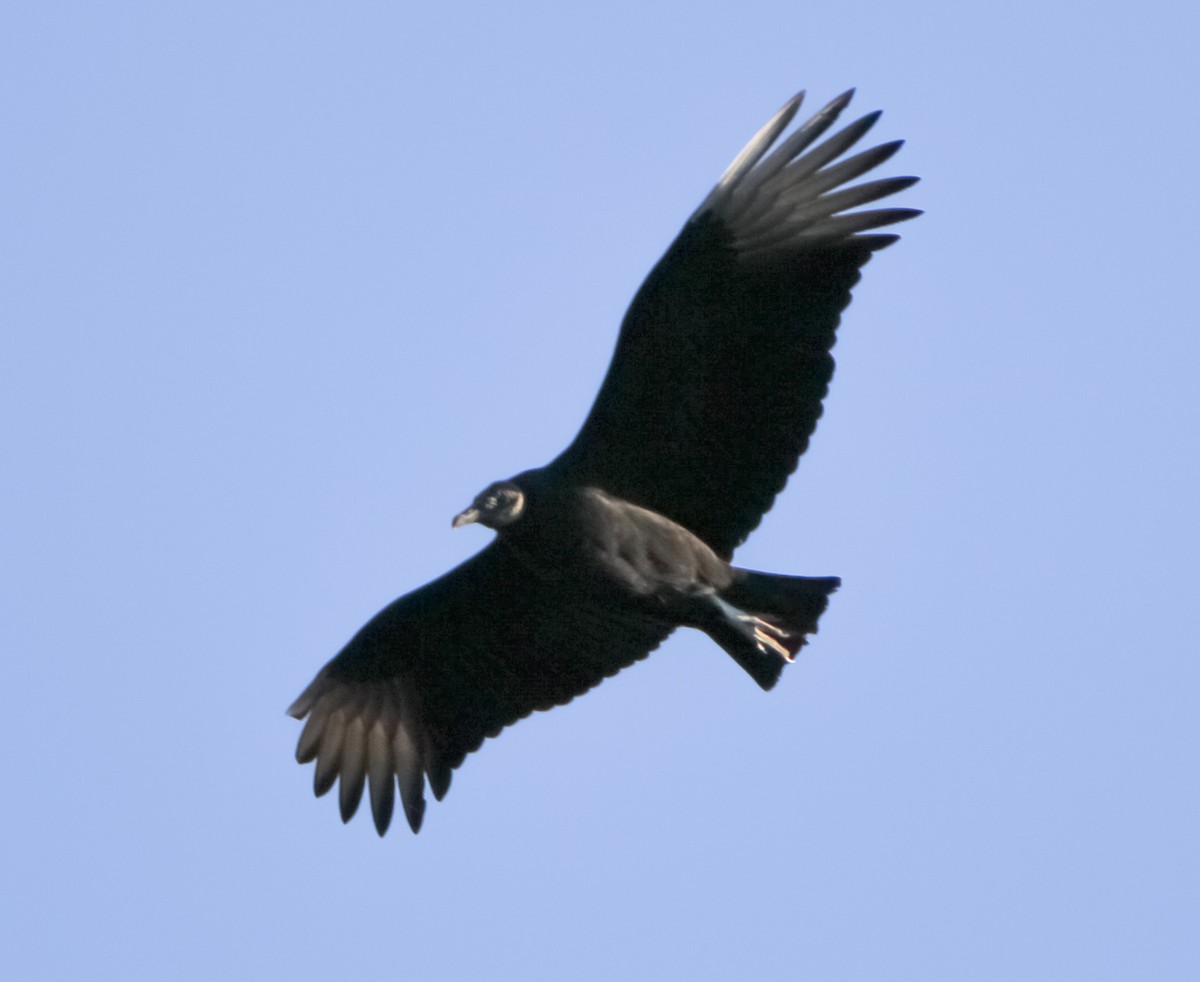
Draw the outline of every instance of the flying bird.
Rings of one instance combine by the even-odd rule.
[[[341,817],[351,819],[367,786],[375,828],[383,836],[392,820],[397,790],[409,826],[418,832],[424,815],[426,780],[438,801],[448,792],[452,773],[483,741],[533,712],[561,705],[652,652],[677,626],[703,630],[766,691],[816,628],[838,579],[775,575],[734,567],[730,560],[784,487],[816,426],[835,365],[830,354],[839,320],[866,260],[899,236],[873,231],[919,215],[909,207],[851,210],[909,188],[917,178],[897,177],[849,184],[893,156],[902,140],[844,156],[878,120],[873,112],[818,143],[851,100],[853,89],[835,99],[784,138],[805,94],[790,99],[737,156],[639,289],[624,319],[607,374],[576,439],[548,465],[491,484],[452,520],[454,528],[476,522],[496,532],[490,544],[447,574],[385,606],[321,671],[288,711],[306,722],[296,751],[299,762],[315,761],[314,787],[320,797],[338,782]]]

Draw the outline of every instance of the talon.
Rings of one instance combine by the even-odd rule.
[[[785,629],[752,614],[739,612],[735,615],[739,621],[753,629],[753,637],[758,647],[764,654],[773,653],[781,657],[789,663],[794,663],[795,657],[782,642],[791,638],[792,634]]]
[[[772,634],[776,632],[768,633],[761,623],[755,625],[754,636],[760,649],[765,652],[769,649],[783,658],[790,663],[794,661],[794,656]],[[777,637],[782,638],[787,636],[785,632],[779,631]]]

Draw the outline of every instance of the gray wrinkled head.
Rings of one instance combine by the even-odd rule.
[[[512,481],[497,481],[490,485],[475,498],[472,505],[454,517],[451,527],[458,528],[464,525],[477,522],[489,528],[497,530],[512,524],[520,517],[525,508],[526,501],[524,492]]]

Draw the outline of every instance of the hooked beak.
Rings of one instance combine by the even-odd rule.
[[[478,521],[480,517],[480,513],[478,508],[471,506],[461,512],[452,519],[452,528],[456,529],[468,524],[474,523]]]

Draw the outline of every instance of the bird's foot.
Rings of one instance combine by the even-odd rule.
[[[775,653],[789,663],[794,663],[794,656],[782,642],[792,636],[786,630],[752,615],[742,614],[741,619],[752,626],[754,639],[760,651],[764,653]]]

